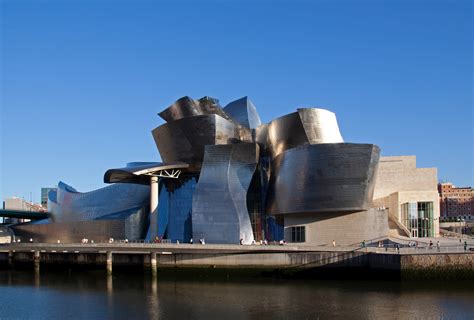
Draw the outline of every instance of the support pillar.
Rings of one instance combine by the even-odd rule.
[[[39,272],[40,268],[40,251],[36,250],[35,252],[34,250],[34,266],[35,272]]]
[[[12,267],[13,265],[13,251],[9,251],[8,254],[8,261],[9,267]]]
[[[150,179],[150,240],[154,240],[158,235],[158,222],[159,188],[159,178],[153,175]]]
[[[156,252],[152,252],[150,253],[151,269],[153,277],[156,277],[157,271],[157,256]]]
[[[106,263],[107,273],[109,275],[113,274],[112,273],[112,261],[113,263],[112,253],[111,251],[107,251],[106,255],[107,255]]]

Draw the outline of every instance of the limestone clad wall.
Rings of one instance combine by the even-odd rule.
[[[305,226],[305,242],[303,244],[332,246],[332,241],[335,240],[337,245],[347,245],[356,244],[361,242],[386,236],[388,232],[388,221],[387,210],[368,209],[370,210],[348,213],[350,214],[332,213],[306,213],[287,215],[285,217],[285,240],[291,243],[291,227],[298,226]]]

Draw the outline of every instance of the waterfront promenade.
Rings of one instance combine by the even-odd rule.
[[[41,266],[72,267],[81,267],[92,266],[106,269],[110,274],[114,267],[144,267],[154,272],[162,268],[203,268],[235,270],[247,270],[255,273],[264,272],[276,272],[282,274],[293,274],[310,271],[315,272],[331,270],[363,270],[371,272],[388,272],[396,275],[425,273],[430,269],[430,275],[449,274],[449,278],[453,277],[474,278],[474,251],[470,250],[473,244],[470,239],[467,250],[453,241],[451,245],[445,244],[439,248],[426,246],[417,248],[389,248],[349,246],[263,245],[237,245],[146,243],[105,243],[81,244],[12,243],[0,247],[0,263],[5,267],[13,268],[17,265],[34,265],[37,270]]]

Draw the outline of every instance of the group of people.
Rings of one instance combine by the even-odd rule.
[[[200,238],[199,241],[199,243],[203,245],[205,244],[205,240],[204,238]],[[191,238],[189,242],[191,244],[195,243],[193,242],[193,238]]]
[[[261,240],[259,242],[260,245],[268,245],[268,241],[265,239]],[[240,246],[241,245],[244,245],[244,240],[242,237],[239,241]],[[258,243],[254,240],[252,240],[251,245],[255,245]],[[285,240],[281,240],[280,243],[280,245],[283,245],[282,241],[283,241]]]

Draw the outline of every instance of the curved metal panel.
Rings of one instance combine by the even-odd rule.
[[[327,143],[340,143],[344,142],[339,129],[335,113],[329,111],[324,109],[312,108],[299,108],[298,113],[301,119],[302,124],[308,138],[310,144]]]
[[[381,150],[377,146],[370,144],[359,144],[341,143],[339,144],[327,144],[305,145],[287,151],[281,154],[272,161],[272,175],[270,180],[267,207],[269,214],[285,214],[303,212],[363,211],[369,208],[372,200],[376,171]]]
[[[99,219],[106,216],[111,219],[122,219],[126,216],[118,213],[123,213],[128,210],[137,209],[148,205],[149,199],[149,193],[150,191],[148,186],[132,184],[114,184],[100,189],[85,193],[78,192],[73,188],[60,181],[56,195],[56,201],[53,203],[51,195],[48,205],[51,205],[50,210],[53,221],[58,222],[65,222],[82,221]]]
[[[163,111],[159,113],[159,116],[168,122],[174,121],[180,119],[194,116],[201,115],[199,108],[199,102],[187,96],[177,99],[173,104]]]
[[[335,114],[325,109],[309,108],[302,108],[297,111],[274,120],[268,124],[267,137],[267,147],[269,152],[272,157],[276,157],[283,152],[301,145],[309,144],[330,143],[341,143],[343,140],[339,130]]]
[[[189,170],[195,170],[199,168],[204,155],[204,147],[207,145],[217,145],[237,143],[241,141],[251,141],[251,133],[247,130],[242,130],[242,128],[234,123],[215,114],[180,119],[160,126],[151,131],[162,158],[166,162],[183,162],[188,163],[193,167]]]
[[[202,98],[198,100],[195,100],[187,96],[186,96],[179,99],[165,110],[159,113],[159,116],[165,120],[165,121],[170,122],[189,117],[192,117],[202,115],[216,114],[224,118],[229,119],[229,118],[219,105],[218,100],[207,96]]]
[[[237,100],[231,102],[223,109],[226,114],[239,123],[244,126],[250,129],[255,129],[261,125],[261,121],[255,106],[248,97],[244,97]]]
[[[271,156],[274,157],[289,149],[305,144],[309,144],[309,141],[302,123],[298,112],[295,112],[281,117],[272,121],[268,124],[267,137],[267,148]]]
[[[201,114],[205,115],[206,114],[216,114],[228,120],[230,119],[229,117],[221,107],[219,103],[218,99],[213,98],[208,96],[204,96],[206,97],[203,97],[198,100]]]
[[[192,220],[193,234],[194,239],[203,238],[210,243],[239,243],[240,238],[246,243],[251,243],[254,238],[247,205],[247,193],[258,162],[259,153],[258,144],[248,143],[239,143],[241,144],[214,146],[206,146],[206,150],[201,174],[193,198]]]

